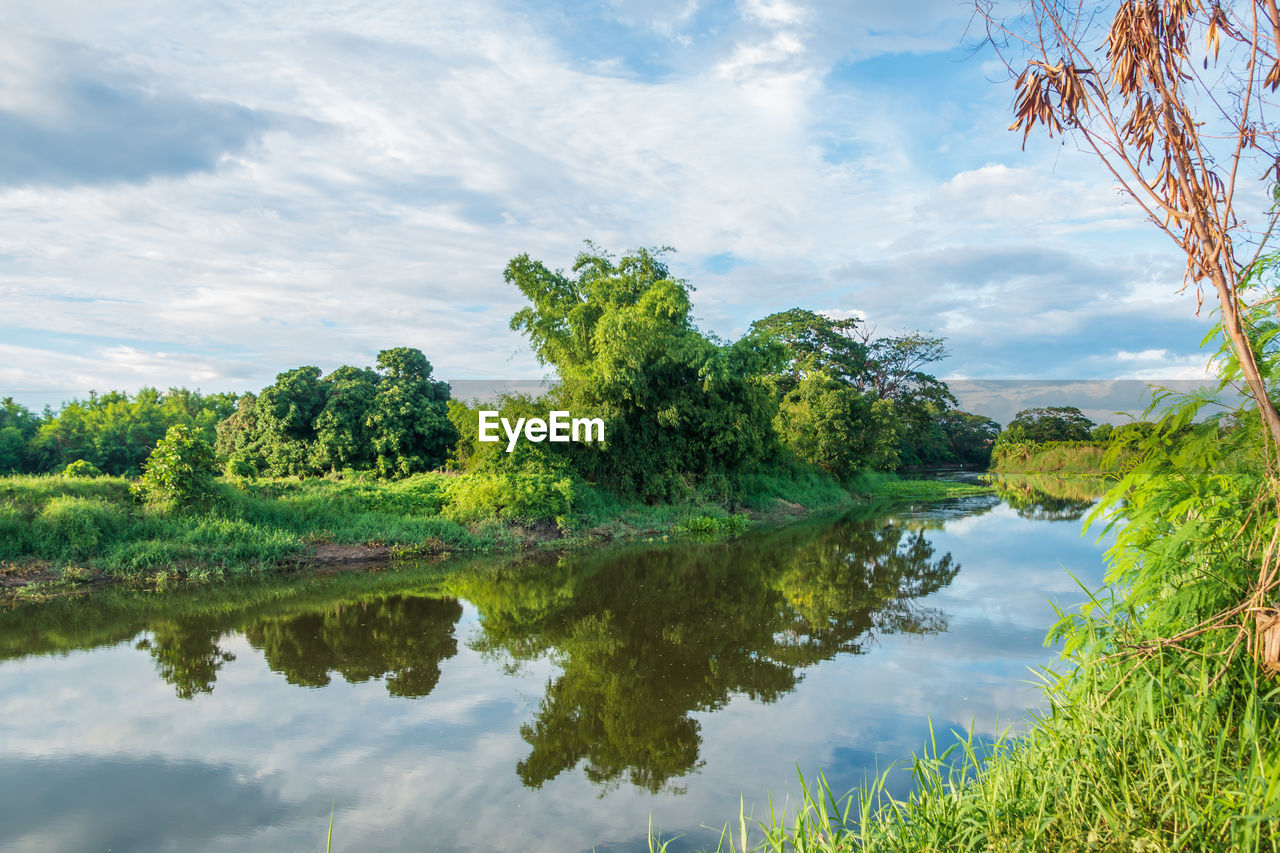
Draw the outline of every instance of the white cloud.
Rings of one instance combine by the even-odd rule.
[[[951,368],[972,376],[1037,368],[1034,361],[996,362],[980,351],[981,339],[1080,333],[1082,349],[1100,354],[1116,347],[1087,341],[1097,312],[1152,312],[1160,325],[1189,315],[1189,303],[1173,299],[1171,249],[1134,226],[1138,220],[1077,156],[1035,149],[1021,155],[976,66],[955,66],[976,82],[968,101],[921,107],[920,91],[886,78],[835,86],[828,77],[839,62],[890,51],[937,51],[960,44],[965,18],[943,2],[926,9],[758,2],[729,15],[687,1],[652,11],[619,3],[616,19],[648,34],[666,19],[696,47],[664,39],[664,74],[599,73],[557,35],[555,13],[496,4],[224,4],[190,15],[167,2],[80,4],[51,0],[13,3],[0,19],[15,50],[0,71],[28,62],[31,51],[81,45],[144,84],[290,119],[206,172],[111,185],[0,189],[0,286],[15,366],[0,374],[8,388],[100,388],[122,383],[255,385],[298,363],[368,363],[384,345],[419,345],[445,377],[539,377],[544,373],[506,322],[520,300],[500,279],[504,262],[522,252],[565,266],[586,237],[613,249],[675,243],[674,267],[694,283],[696,312],[713,331],[733,335],[758,316],[796,304],[841,306],[887,328],[932,328],[958,336]],[[1107,283],[1090,289],[1051,269],[1018,266],[1049,246],[1072,268]],[[4,95],[14,110],[53,109],[42,89],[20,86]],[[700,260],[726,252],[749,262],[720,275],[702,273]],[[639,37],[618,43],[615,68],[628,67],[628,52],[657,49]],[[946,170],[936,162],[939,134],[947,140]],[[112,346],[131,349],[130,359],[109,355]]]
[[[799,6],[786,0],[745,0],[743,6],[747,16],[770,25],[796,25],[804,19],[803,11]]]

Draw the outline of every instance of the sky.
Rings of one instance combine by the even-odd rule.
[[[547,373],[507,322],[523,302],[501,271],[519,253],[566,269],[588,239],[617,254],[638,246],[672,246],[671,271],[691,284],[699,326],[730,340],[761,316],[796,306],[863,319],[881,335],[918,330],[947,337],[950,353],[938,375],[966,379],[1187,379],[1203,377],[1208,357],[1198,345],[1213,320],[1182,287],[1180,254],[1072,143],[1009,132],[1014,94],[1003,65],[979,44],[967,3],[654,0],[544,4],[519,0],[310,2],[239,0],[191,5],[157,0],[6,0],[0,12],[0,391],[34,407],[108,389],[183,386],[209,391],[256,391],[293,366],[369,365],[384,347],[417,346],[445,379],[538,379]]]

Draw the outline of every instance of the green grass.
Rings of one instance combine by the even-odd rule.
[[[1053,474],[1060,477],[1068,476],[1099,477],[1117,476],[1129,467],[1135,455],[1133,451],[1122,450],[1109,455],[1110,447],[1105,443],[1077,442],[1024,442],[993,458],[992,470],[1002,474]]]
[[[88,567],[110,577],[126,578],[175,573],[215,576],[263,571],[304,555],[318,543],[356,544],[414,550],[482,551],[511,545],[511,535],[496,528],[473,530],[432,513],[427,500],[413,503],[414,490],[422,488],[421,482],[395,483],[383,490],[360,483],[344,484],[322,480],[261,482],[242,489],[220,482],[215,497],[201,512],[162,512],[134,501],[123,478],[76,479],[57,476],[0,477],[0,561],[40,561],[55,567]]]
[[[874,500],[897,502],[930,502],[965,497],[994,494],[995,490],[993,486],[937,480],[883,480],[873,485],[868,494]]]
[[[740,814],[736,833],[726,830],[719,849],[733,851],[1085,851],[1275,850],[1280,847],[1280,716],[1275,705],[1280,689],[1245,659],[1224,688],[1205,692],[1207,670],[1193,665],[1173,674],[1157,659],[1109,696],[1097,679],[1056,682],[1049,692],[1056,700],[1051,711],[1037,719],[1026,737],[982,745],[970,734],[957,734],[952,745],[942,749],[934,737],[910,763],[916,788],[906,799],[896,799],[885,791],[889,771],[846,795],[833,792],[821,776],[811,784],[802,779],[797,808],[756,821]]]
[[[584,483],[576,487],[571,514],[534,523],[500,517],[499,512],[462,517],[451,511],[452,487],[470,474],[424,473],[391,483],[367,477],[218,481],[214,495],[197,511],[167,511],[140,503],[130,494],[129,481],[119,477],[0,476],[0,565],[49,567],[67,582],[53,588],[29,586],[24,594],[60,592],[64,586],[102,576],[113,579],[150,580],[182,576],[214,580],[260,573],[304,562],[317,545],[328,543],[382,547],[404,556],[429,553],[515,550],[537,543],[559,548],[584,546],[604,541],[671,536],[727,537],[740,533],[751,523],[798,515],[808,510],[849,506],[854,498],[831,478],[809,469],[752,476],[732,502],[695,492],[682,504],[650,505],[620,498]]]

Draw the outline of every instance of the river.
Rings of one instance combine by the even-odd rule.
[[[1021,730],[1041,701],[1033,672],[1056,658],[1042,642],[1056,601],[1068,607],[1084,598],[1076,582],[1101,583],[1103,546],[1080,530],[1087,501],[1021,495],[962,499],[928,507],[809,520],[725,542],[645,543],[581,553],[489,558],[161,594],[114,591],[0,611],[0,849],[154,851],[323,850],[332,810],[334,850],[646,850],[649,822],[677,849],[714,847],[721,827],[745,808],[761,817],[799,792],[797,772],[822,773],[840,792],[922,748],[930,732]],[[896,770],[889,787],[901,795],[910,783],[906,770]]]

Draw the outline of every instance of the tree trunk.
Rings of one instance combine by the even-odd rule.
[[[1222,271],[1218,268],[1214,275],[1214,282],[1222,312],[1222,324],[1235,350],[1243,376],[1257,402],[1259,412],[1272,440],[1280,447],[1280,417],[1269,395],[1256,361],[1252,347],[1240,323],[1238,306]]]

